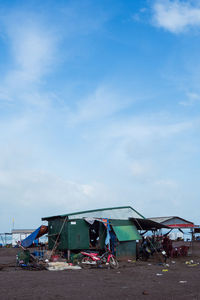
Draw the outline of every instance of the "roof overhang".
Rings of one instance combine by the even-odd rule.
[[[134,218],[130,218],[130,220],[134,222],[134,224],[138,230],[144,230],[146,231],[151,230],[155,230],[165,228],[170,229],[170,227],[160,223],[158,223],[149,219],[142,219]]]

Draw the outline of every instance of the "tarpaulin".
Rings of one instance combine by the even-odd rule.
[[[134,227],[136,226],[129,225],[127,226],[112,226],[115,233],[119,241],[123,241],[140,240],[141,238],[141,237],[136,228]]]
[[[105,240],[105,244],[110,250],[110,235],[111,227],[110,229],[109,219],[105,218],[103,219],[102,220],[102,221],[104,224],[107,230],[106,238]]]
[[[26,248],[31,246],[33,244],[34,240],[35,240],[47,232],[48,228],[43,228],[47,226],[41,226],[38,228],[32,233],[21,242],[21,245]]]

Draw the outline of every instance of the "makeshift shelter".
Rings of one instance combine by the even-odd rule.
[[[170,216],[168,217],[158,217],[150,218],[151,221],[154,221],[160,224],[168,226],[168,228],[171,230],[166,234],[169,234],[170,232],[170,237],[173,239],[180,238],[179,236],[178,238],[178,233],[171,233],[171,231],[175,229],[176,229],[181,232],[179,234],[183,239],[184,234],[186,234],[188,229],[192,230],[189,232],[188,233],[192,235],[192,241],[194,238],[194,231],[195,227],[197,227],[193,222],[189,221],[177,216]]]
[[[131,219],[145,219],[142,215],[130,206],[120,207],[107,208],[85,211],[42,218],[42,220],[48,221],[48,229],[49,227],[48,239],[49,249],[53,250],[55,249],[67,252],[72,251],[77,252],[81,250],[87,250],[91,249],[102,250],[105,248],[106,241],[110,242],[115,239],[117,240],[115,247],[115,253],[118,258],[136,257],[136,240],[142,239],[135,225]]]
[[[168,217],[159,217],[149,218],[149,220],[165,225],[171,228],[181,229],[186,228],[192,228],[194,227],[194,223],[190,221],[184,219],[177,216],[172,216]]]

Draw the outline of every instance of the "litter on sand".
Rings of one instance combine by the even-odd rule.
[[[179,283],[183,283],[181,284],[186,283],[187,283],[187,281],[179,281]]]
[[[48,265],[47,270],[52,271],[56,271],[71,270],[79,270],[82,268],[79,266],[74,266],[71,264],[69,264],[65,262],[52,262],[48,263]]]
[[[157,273],[156,276],[162,276],[164,274]]]
[[[171,265],[167,264],[166,263],[166,267],[169,267]]]
[[[162,269],[162,272],[168,272],[168,269]]]
[[[128,262],[135,263],[136,261],[137,260],[132,260],[128,259]]]
[[[192,260],[188,261],[186,261],[185,264],[189,266],[187,267],[194,267],[198,265],[200,263],[194,263],[194,261]]]
[[[198,265],[199,264],[189,264],[188,267],[194,267]]]
[[[143,291],[142,294],[144,295],[148,295],[150,294],[146,291]]]

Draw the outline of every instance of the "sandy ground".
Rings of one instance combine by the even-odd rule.
[[[0,249],[0,265],[9,263],[14,266],[7,267],[0,271],[0,299],[72,299],[166,299],[200,299],[200,264],[193,266],[185,264],[185,261],[193,259],[195,264],[200,262],[200,243],[196,243],[192,254],[186,258],[178,258],[174,259],[175,263],[170,260],[168,262],[170,266],[166,268],[158,264],[158,258],[153,258],[146,262],[120,262],[120,267],[118,270],[106,269],[73,270],[61,271],[28,271],[15,268],[15,257],[17,249]],[[163,269],[169,270],[163,273]],[[163,274],[159,276],[156,274]]]

